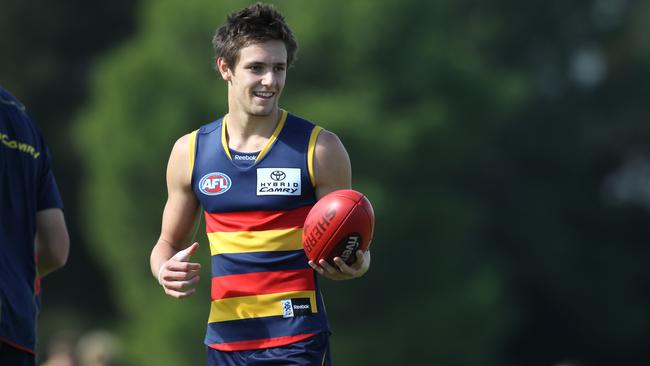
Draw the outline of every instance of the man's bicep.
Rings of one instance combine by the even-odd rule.
[[[314,158],[314,169],[316,188],[316,195],[318,199],[335,190],[351,188],[351,165],[348,153],[338,137],[334,134],[328,131],[322,131],[318,137],[315,149]]]
[[[165,240],[173,245],[177,245],[186,246],[184,242],[189,237],[198,212],[199,204],[191,186],[191,172],[188,168],[189,155],[188,150],[188,138],[185,136],[177,141],[171,153],[167,169],[167,180],[168,198],[163,212],[163,216],[161,232],[161,239]]]

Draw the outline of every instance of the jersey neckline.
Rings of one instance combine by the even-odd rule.
[[[251,167],[256,165],[265,157],[272,147],[276,141],[285,124],[286,120],[288,116],[288,112],[284,110],[280,110],[281,114],[279,122],[278,122],[274,131],[264,147],[260,151],[255,161],[251,166]],[[241,168],[233,162],[231,153],[228,145],[226,132],[227,120],[228,115],[225,115],[222,120],[221,133],[221,137],[222,149],[228,158],[231,163],[236,167]]]

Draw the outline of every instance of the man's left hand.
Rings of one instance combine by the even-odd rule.
[[[308,263],[313,269],[323,276],[332,280],[347,280],[357,278],[362,276],[369,270],[371,256],[369,251],[364,252],[360,250],[357,250],[356,255],[356,260],[353,264],[349,265],[344,262],[342,258],[336,256],[333,260],[336,265],[335,267],[322,258],[317,265],[311,259]]]

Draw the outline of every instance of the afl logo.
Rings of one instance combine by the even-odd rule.
[[[219,195],[224,193],[231,188],[232,184],[230,177],[223,173],[218,172],[215,172],[204,175],[199,182],[199,188],[202,193],[206,195]]]
[[[271,179],[275,181],[280,181],[285,179],[287,174],[282,171],[278,170],[275,171],[273,171],[270,175]]]

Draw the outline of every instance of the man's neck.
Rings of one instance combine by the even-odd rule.
[[[226,134],[228,142],[228,146],[232,149],[243,152],[249,152],[260,151],[266,144],[273,133],[281,116],[282,112],[277,108],[276,111],[266,116],[255,116],[243,112],[229,111],[226,117]]]

